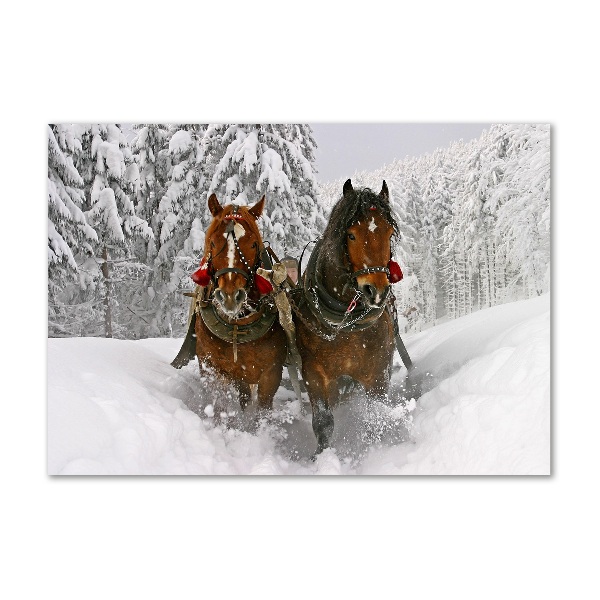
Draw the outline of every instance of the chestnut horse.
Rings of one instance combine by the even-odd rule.
[[[328,224],[312,253],[300,288],[292,294],[297,334],[297,345],[302,358],[303,376],[311,403],[313,416],[312,423],[317,442],[317,453],[328,447],[335,426],[331,408],[340,400],[339,381],[344,375],[363,385],[368,398],[384,399],[388,393],[394,352],[395,334],[390,283],[399,280],[402,276],[398,266],[392,259],[391,238],[400,232],[390,207],[388,189],[384,180],[379,196],[367,188],[354,190],[349,179],[343,186],[343,195],[332,210]]]
[[[213,220],[207,230],[201,267],[192,277],[201,287],[196,290],[196,309],[191,319],[188,334],[179,354],[172,364],[179,369],[196,354],[200,363],[208,365],[226,381],[232,383],[238,391],[242,410],[252,401],[257,401],[259,409],[272,409],[273,398],[281,382],[283,365],[287,355],[286,336],[277,318],[277,310],[270,294],[270,284],[255,273],[259,267],[271,269],[271,263],[256,222],[263,212],[265,197],[251,207],[230,205],[221,206],[214,193],[207,201]]]

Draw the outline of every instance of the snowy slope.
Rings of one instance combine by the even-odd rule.
[[[459,474],[550,474],[550,296],[530,300],[494,307],[430,329],[404,339],[418,370],[423,395],[411,413],[400,406],[368,405],[357,391],[349,403],[336,409],[335,450],[327,450],[314,462],[309,459],[315,447],[309,416],[284,386],[278,393],[272,418],[262,421],[256,430],[214,423],[212,416],[214,393],[201,378],[195,361],[179,372],[168,364],[179,350],[181,339],[156,339],[129,341],[92,338],[52,339],[48,341],[48,473],[53,474],[280,474],[284,475]],[[404,370],[397,368],[391,398],[398,397]]]

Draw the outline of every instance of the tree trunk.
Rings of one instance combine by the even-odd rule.
[[[105,331],[105,338],[112,338],[112,320],[110,298],[110,284],[109,277],[108,254],[108,250],[105,244],[102,254],[103,261],[101,269],[105,280],[106,291],[103,303],[104,303]]]

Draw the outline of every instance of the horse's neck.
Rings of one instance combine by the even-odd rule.
[[[352,292],[347,289],[346,285],[349,281],[348,274],[348,268],[344,265],[342,257],[332,257],[327,252],[322,252],[317,261],[316,266],[319,282],[331,296],[340,301],[351,299]]]

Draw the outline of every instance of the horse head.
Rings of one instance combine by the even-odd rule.
[[[365,303],[374,308],[379,307],[386,301],[390,291],[390,284],[394,281],[390,274],[390,268],[392,261],[391,241],[393,235],[398,233],[398,227],[391,210],[387,185],[384,180],[381,191],[378,195],[367,188],[354,191],[350,178],[344,185],[340,206],[345,208],[345,221],[342,228],[345,235],[346,259],[351,272],[350,278],[356,282],[356,288],[363,296]]]
[[[204,257],[210,267],[214,288],[214,301],[219,309],[230,318],[235,318],[243,311],[256,276],[255,272],[260,263],[260,254],[264,244],[256,222],[263,212],[265,196],[251,207],[232,205],[221,206],[214,192],[207,201],[213,220],[206,231]]]

